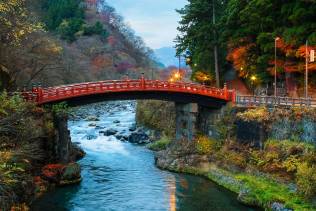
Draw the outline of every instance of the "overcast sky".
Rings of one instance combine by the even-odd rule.
[[[125,22],[129,24],[131,28],[135,30],[136,34],[142,37],[147,45],[148,46],[154,49],[165,47],[174,46],[173,41],[177,34],[177,28],[180,17],[178,13],[176,13],[175,9],[179,9],[183,7],[187,2],[186,0],[106,0],[112,6],[125,18]]]

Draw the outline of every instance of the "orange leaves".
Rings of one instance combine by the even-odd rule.
[[[113,65],[112,58],[109,56],[103,55],[99,55],[95,57],[94,57],[91,62],[92,66],[92,69],[94,73],[95,73],[99,72],[105,68]]]
[[[248,58],[249,50],[255,46],[256,45],[252,43],[250,44],[246,44],[246,45],[235,48],[230,51],[227,56],[227,60],[233,63],[234,68],[239,72],[239,76],[242,77],[246,77],[247,75],[247,73],[245,69],[247,65],[248,61]]]

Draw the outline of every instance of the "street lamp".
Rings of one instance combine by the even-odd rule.
[[[275,60],[274,77],[274,95],[276,98],[277,94],[277,63],[276,65],[277,59],[277,41],[281,39],[278,37],[276,37],[275,40],[275,56],[274,60]]]
[[[181,77],[179,72],[177,72],[174,74],[174,78],[177,80],[181,78],[179,77]]]
[[[258,78],[254,75],[252,76],[250,77],[252,78],[250,78],[253,90],[253,95],[255,95],[255,89],[254,84],[257,79]]]

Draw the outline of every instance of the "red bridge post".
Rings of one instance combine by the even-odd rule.
[[[144,89],[145,89],[145,82],[144,73],[142,73],[141,78],[141,88]]]
[[[229,97],[228,96],[228,92],[227,85],[228,84],[224,83],[224,88],[223,88],[225,99],[229,100],[228,99]]]

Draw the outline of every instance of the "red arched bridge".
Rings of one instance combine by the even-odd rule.
[[[22,96],[28,101],[33,101],[40,105],[55,103],[63,101],[75,102],[77,104],[85,103],[88,101],[93,101],[95,102],[104,100],[121,99],[155,99],[168,100],[178,102],[194,102],[212,107],[219,107],[231,101],[234,102],[236,97],[234,90],[228,90],[226,86],[222,89],[191,83],[181,82],[172,82],[157,80],[148,80],[143,78],[135,80],[125,79],[127,80],[111,80],[95,82],[82,83],[67,85],[45,88],[39,87],[33,87],[31,91],[23,91]]]

